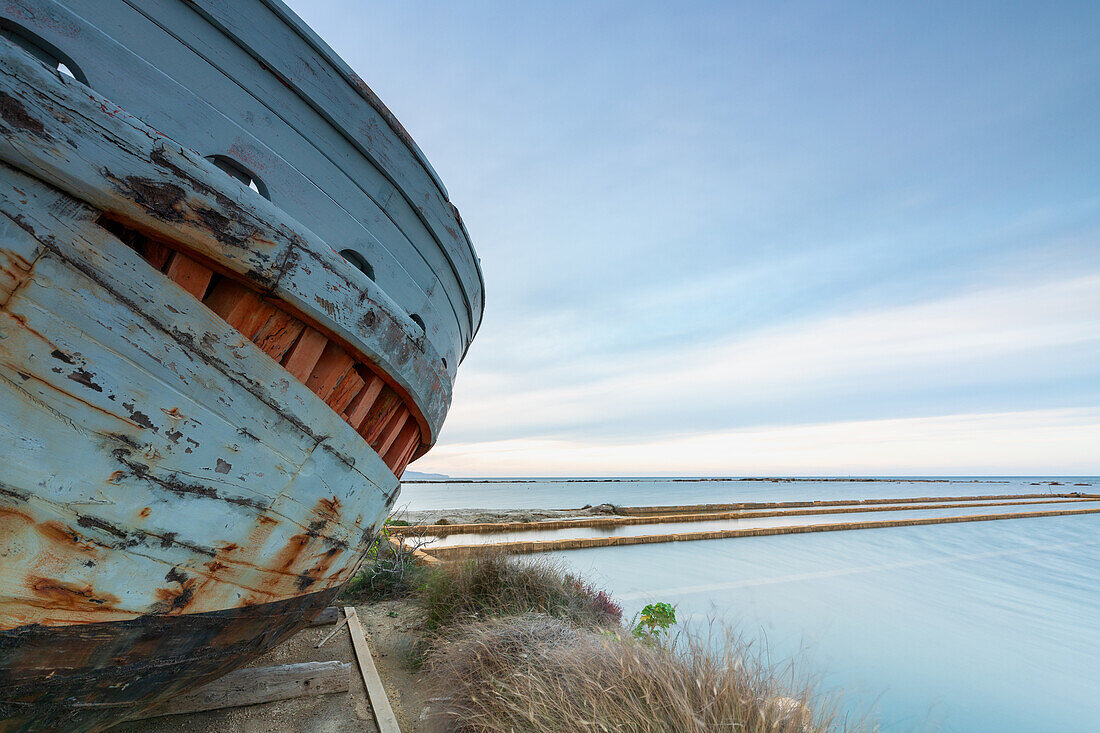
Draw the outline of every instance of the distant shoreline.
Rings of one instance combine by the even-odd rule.
[[[959,478],[941,477],[916,478],[906,477],[901,478],[881,477],[697,477],[639,477],[633,478],[489,478],[482,479],[474,478],[408,479],[402,481],[403,484],[426,483],[455,483],[478,484],[507,483],[649,483],[656,482],[679,483],[728,482],[769,482],[774,483],[825,482],[872,483],[876,482],[897,483],[955,483],[978,484],[1007,484],[1012,482],[1006,478]],[[1062,485],[1066,482],[1043,480],[1036,484]],[[1066,479],[1089,478],[1091,477],[1056,477]],[[1017,477],[1049,479],[1051,477]]]

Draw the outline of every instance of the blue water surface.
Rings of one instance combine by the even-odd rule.
[[[774,660],[795,659],[802,668],[819,676],[825,689],[842,692],[845,708],[859,714],[869,710],[886,731],[1037,731],[1094,732],[1100,727],[1100,514],[590,549],[558,553],[566,563],[608,589],[623,604],[628,617],[653,600],[673,602],[686,624],[718,618],[766,647]],[[554,507],[611,501],[624,504],[658,504],[811,498],[963,495],[1075,490],[1097,492],[1096,479],[1069,479],[1069,487],[1031,484],[1067,479],[1010,479],[1008,484],[831,483],[680,485],[631,484],[451,484],[446,491],[454,507]],[[412,508],[421,508],[420,485],[413,484],[402,495]],[[437,509],[442,497],[425,491],[423,503]]]

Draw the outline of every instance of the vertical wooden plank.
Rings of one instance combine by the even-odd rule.
[[[380,733],[400,733],[400,729],[379,676],[355,609],[351,607],[344,608],[357,661],[379,729]]]
[[[420,448],[422,444],[422,434],[419,425],[412,441],[411,440],[406,450],[399,460],[398,472],[403,472],[409,463]]]
[[[137,244],[137,250],[153,267],[162,271],[174,251],[164,245],[144,237],[143,236]]]
[[[381,378],[371,372],[368,376],[366,384],[362,389],[352,400],[344,412],[344,418],[352,427],[358,430],[381,392],[384,384]]]
[[[276,308],[268,320],[257,332],[253,338],[254,343],[258,346],[274,360],[280,361],[305,329],[305,324],[284,311]]]
[[[410,445],[414,441],[419,441],[419,428],[414,420],[407,418],[400,432],[389,448],[383,453],[383,460],[396,475],[400,459],[408,450]]]
[[[304,383],[321,357],[328,340],[325,335],[312,328],[306,326],[294,344],[289,350],[282,361],[283,366],[297,379]]]
[[[181,253],[177,251],[172,253],[165,269],[165,274],[197,299],[202,299],[213,275],[212,270]]]
[[[385,455],[395,441],[404,425],[410,416],[409,412],[402,404],[400,409],[396,411],[379,436],[377,442],[372,444],[379,456]]]
[[[421,437],[418,429],[413,441],[411,441],[406,451],[398,459],[396,468],[394,470],[395,476],[400,478],[415,454],[421,442]]]
[[[385,385],[369,411],[359,428],[360,433],[368,443],[374,443],[397,410],[404,405],[395,392]]]
[[[353,368],[347,372],[333,391],[327,401],[330,407],[338,413],[342,413],[354,397],[361,391],[365,384],[363,377]]]
[[[306,386],[323,400],[327,400],[341,379],[350,371],[354,364],[353,359],[340,347],[330,341],[325,347],[319,360],[314,366],[305,382]]]
[[[263,301],[259,293],[229,278],[222,278],[211,288],[210,293],[203,299],[206,305],[244,335],[251,340],[275,312],[275,308]]]
[[[399,480],[404,473],[418,446],[421,442],[418,440],[412,444],[406,452],[397,459],[397,466],[394,467],[394,474]]]

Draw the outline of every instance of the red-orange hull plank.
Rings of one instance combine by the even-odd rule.
[[[325,335],[310,327],[306,327],[282,360],[283,365],[289,373],[301,382],[305,382],[320,359],[328,341]]]
[[[179,252],[174,252],[169,258],[165,271],[169,278],[174,281],[193,296],[200,299],[204,296],[213,275],[212,270]]]

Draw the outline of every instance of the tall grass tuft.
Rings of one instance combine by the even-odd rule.
[[[426,661],[437,702],[430,723],[432,730],[462,733],[605,731],[709,733],[734,730],[743,733],[800,733],[838,729],[837,724],[819,712],[815,720],[809,710],[809,690],[791,692],[766,666],[757,662],[743,643],[712,644],[707,641],[682,637],[677,649],[644,643],[623,635],[578,628],[558,618],[529,614],[464,625],[449,643],[437,645]]]
[[[539,613],[560,618],[581,627],[601,627],[618,626],[622,617],[622,608],[605,592],[594,588],[579,578],[564,571],[560,563],[546,559],[520,560],[503,555],[490,553],[430,570],[417,595],[425,611],[425,620],[430,628],[438,628],[458,622],[527,613]]]

